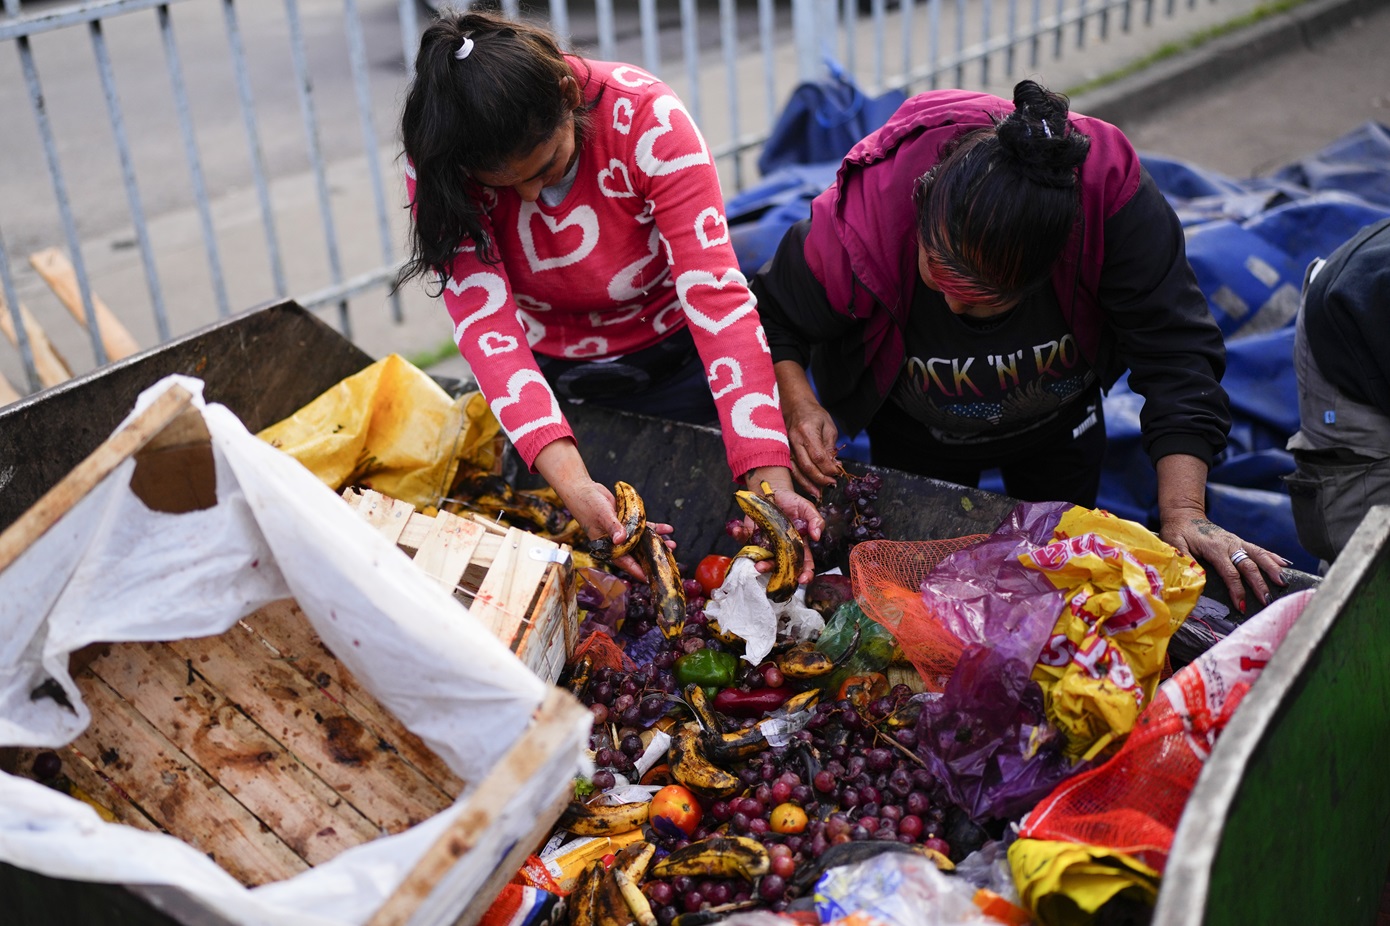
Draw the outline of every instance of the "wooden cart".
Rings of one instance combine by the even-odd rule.
[[[405,923],[426,903],[474,923],[496,892],[548,832],[572,793],[568,775],[553,781],[526,837],[491,850],[486,859],[468,858],[531,778],[578,746],[574,732],[589,712],[561,689],[551,689],[529,729],[473,789],[373,697],[325,646],[292,598],[263,606],[217,637],[94,645],[74,654],[70,668],[93,720],[74,742],[58,750],[20,749],[8,756],[10,770],[38,779],[94,806],[110,822],[173,835],[206,854],[248,887],[283,880],[382,835],[399,833],[451,808],[464,793],[461,812],[372,919],[374,925]],[[450,586],[469,582],[475,609],[517,650],[557,675],[573,636],[575,614],[568,551],[552,542],[448,519],[425,519],[409,540],[423,569],[448,571]],[[176,514],[216,504],[209,434],[188,393],[175,386],[93,451],[0,535],[0,573],[4,571],[120,465],[133,458],[132,490],[152,509]],[[38,905],[19,904],[25,922],[85,922],[80,892],[64,897],[36,893],[30,888],[10,894]],[[448,897],[450,871],[463,861],[492,872],[485,889],[470,897]],[[206,921],[210,911],[189,909],[186,897],[180,916]],[[391,505],[366,505],[362,516]]]

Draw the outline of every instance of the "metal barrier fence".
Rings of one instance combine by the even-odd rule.
[[[161,342],[211,320],[187,309],[211,301],[218,314],[290,294],[309,307],[334,308],[341,331],[352,337],[351,301],[369,290],[385,293],[402,257],[402,198],[393,125],[423,21],[431,12],[418,0],[162,0],[94,0],[58,6],[3,0],[0,43],[16,50],[19,75],[10,75],[0,54],[0,153],[7,166],[0,174],[0,325],[16,347],[29,392],[58,381],[43,326],[20,305],[21,290],[35,281],[14,259],[21,252],[85,329],[95,366],[136,349],[96,292],[95,278],[126,289],[125,305],[146,301],[151,322],[138,324]],[[544,11],[500,0],[507,15],[548,17],[552,29],[588,55],[638,63],[673,84],[708,137],[726,184],[740,190],[750,182],[752,159],[796,81],[820,78],[831,55],[870,91],[951,86],[983,87],[1112,35],[1198,5],[1198,0],[550,0]],[[365,162],[349,185],[369,206],[352,222],[335,215],[335,167],[350,158]],[[186,215],[179,232],[153,231],[163,216],[194,213],[205,269],[193,274],[186,251],[193,223]],[[316,219],[287,220],[281,206],[287,187],[299,201],[312,188]],[[303,264],[304,241],[322,239],[310,280],[285,255]],[[19,139],[26,101],[36,134]],[[399,295],[384,297],[396,322],[403,318]],[[60,236],[67,250],[40,253],[34,250]],[[40,189],[51,192],[52,212],[36,204]],[[100,252],[105,263],[95,276],[88,257]],[[91,59],[73,49],[84,31]],[[163,58],[162,90],[157,88],[155,56]],[[195,50],[186,65],[183,49],[190,33]],[[259,226],[254,248],[245,234],[246,225]],[[235,212],[240,232],[228,232],[228,212]],[[170,261],[179,267],[178,282],[168,283]],[[141,296],[128,279],[143,277]],[[77,142],[62,134],[76,125]]]

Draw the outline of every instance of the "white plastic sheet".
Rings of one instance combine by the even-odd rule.
[[[123,462],[0,575],[0,745],[60,747],[76,738],[91,717],[67,671],[69,655],[89,643],[172,640],[219,634],[265,603],[292,595],[325,644],[373,695],[466,781],[476,783],[522,733],[548,689],[456,601],[297,462],[254,437],[226,407],[204,404],[198,380],[170,376],[142,394],[132,418],[174,385],[190,392],[212,439],[217,505],[180,515],[151,511],[130,488],[134,459]],[[247,890],[201,853],[178,839],[102,822],[90,807],[24,779],[0,774],[0,860],[54,877],[147,886],[147,896],[185,900],[239,924],[353,924],[366,922],[456,813],[460,804],[407,831],[359,846],[292,879]],[[474,853],[480,863],[459,873],[463,898],[486,877],[504,849],[527,831],[535,814],[577,770],[588,730],[576,725],[572,745],[531,780]],[[61,684],[74,709],[30,693],[50,678]]]
[[[757,572],[755,564],[747,558],[735,557],[720,588],[713,591],[705,613],[719,621],[721,630],[736,634],[746,642],[744,659],[755,666],[771,651],[779,635],[792,640],[814,639],[825,626],[819,613],[805,605],[805,587],[799,587],[791,598],[781,603],[774,603],[767,598],[766,589],[770,576]]]

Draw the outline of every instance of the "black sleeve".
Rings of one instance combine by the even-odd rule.
[[[1225,367],[1224,341],[1186,257],[1184,233],[1179,219],[1145,170],[1136,194],[1105,223],[1105,260],[1100,282],[1100,303],[1115,337],[1121,360],[1130,368],[1130,387],[1145,399],[1141,412],[1141,441],[1152,460],[1174,453],[1195,455],[1209,463],[1225,446],[1231,422],[1228,398],[1220,383]]]
[[[792,225],[784,235],[775,254],[758,272],[750,283],[750,288],[756,297],[773,363],[791,359],[804,367],[810,367],[811,347],[840,337],[859,322],[836,311],[831,305],[824,288],[812,273],[805,259],[804,246],[811,219],[807,218]]]

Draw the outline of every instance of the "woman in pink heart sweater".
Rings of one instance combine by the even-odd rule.
[[[413,220],[407,278],[418,276],[436,284],[454,324],[454,339],[518,454],[552,485],[591,538],[624,539],[610,491],[591,479],[562,410],[561,397],[722,427],[731,472],[751,486],[771,483],[777,504],[818,538],[822,522],[813,505],[795,492],[771,356],[755,303],[732,250],[713,155],[682,104],[668,87],[639,68],[562,54],[553,36],[530,25],[478,12],[444,15],[425,30],[401,121]],[[810,579],[809,553],[802,579]]]

